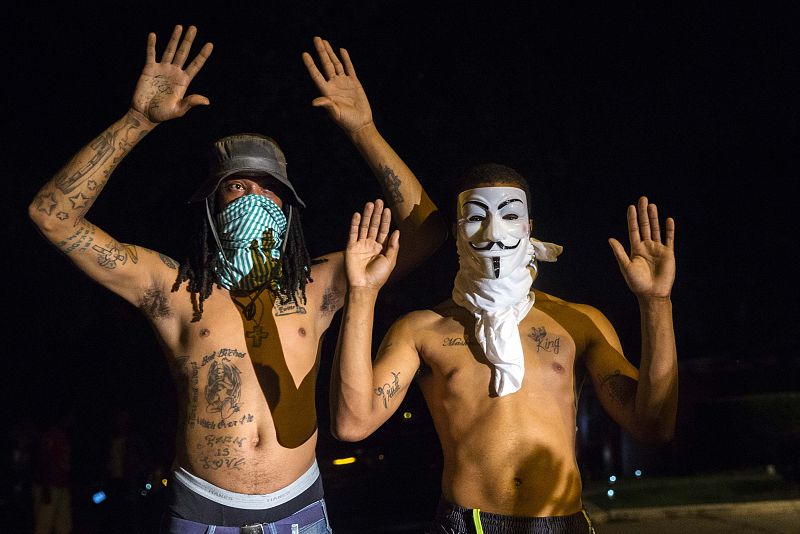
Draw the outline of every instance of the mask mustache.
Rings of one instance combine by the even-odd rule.
[[[511,246],[507,246],[500,242],[494,242],[490,241],[487,245],[481,247],[477,246],[471,242],[468,244],[475,250],[482,251],[486,251],[492,249],[496,244],[500,250],[512,250],[517,248],[521,242],[520,239],[515,245]]]

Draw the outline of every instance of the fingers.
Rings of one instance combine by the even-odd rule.
[[[366,239],[368,234],[374,208],[374,204],[372,202],[368,202],[364,208],[360,226],[359,229],[358,240],[360,241]]]
[[[389,232],[391,220],[391,210],[388,208],[383,208],[380,219],[380,223],[377,234],[376,240],[379,244],[383,245]]]
[[[658,243],[662,243],[662,232],[659,220],[658,209],[655,203],[649,203],[648,198],[643,196],[639,199],[637,207],[631,206],[628,207],[628,217],[629,235],[632,245],[644,241],[650,240]],[[674,247],[675,224],[673,218],[667,218],[666,223],[664,239],[664,244],[670,248]]]
[[[328,54],[328,48],[325,41],[319,37],[314,37],[313,42],[319,58],[324,76],[327,80],[335,76],[336,70]]]
[[[182,33],[183,29],[181,25],[176,25],[174,28],[163,54],[162,53],[161,62],[164,63],[168,63],[172,62],[180,37]]]
[[[156,35],[153,31],[148,34],[146,53],[146,64],[153,64],[156,60],[155,56],[156,56],[155,48],[156,44]]]
[[[651,239],[651,232],[650,221],[648,217],[648,199],[642,195],[638,202],[637,216],[638,216],[639,233],[640,239],[645,241]]]
[[[197,32],[196,26],[189,26],[176,52],[172,62],[175,65],[182,68],[187,58],[193,42]]]
[[[674,250],[675,226],[674,219],[670,217],[666,219],[666,227],[665,244],[670,250]]]
[[[370,202],[366,203],[362,214],[358,214],[358,220],[356,220],[355,214],[351,221],[350,238],[351,242],[367,240],[374,241],[383,245],[389,233],[391,221],[391,212],[389,208],[385,208],[383,200],[379,199],[374,202]]]
[[[360,222],[361,218],[361,213],[355,212],[352,217],[348,239],[348,244],[353,244],[358,240]]]
[[[639,228],[637,220],[637,211],[635,206],[629,205],[627,209],[627,214],[628,230],[629,238],[631,245],[640,243],[640,239]]]
[[[330,44],[327,40],[323,40],[325,51],[327,55],[336,75],[340,75],[344,74],[344,68],[342,64],[334,52]]]
[[[400,234],[399,230],[394,230],[389,240],[388,245],[385,252],[385,256],[392,265],[396,264],[397,257],[399,252],[399,240]]]
[[[357,79],[356,73],[348,52],[346,49],[342,48],[340,50],[344,64],[344,70],[347,75],[353,78]]]
[[[624,269],[624,268],[630,261],[627,254],[624,249],[620,242],[613,238],[609,238],[608,242],[611,247],[615,257],[620,267]]]
[[[318,89],[322,90],[326,81],[324,77],[317,67],[313,59],[309,53],[303,51],[302,55],[302,59],[313,82],[314,82]]]
[[[186,73],[191,81],[197,73],[203,66],[213,50],[213,43],[206,43],[193,60],[185,70]]]

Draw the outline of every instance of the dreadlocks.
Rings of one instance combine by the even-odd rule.
[[[203,303],[210,295],[216,282],[215,272],[221,267],[218,253],[218,247],[209,230],[209,222],[203,210],[197,210],[198,219],[195,224],[197,230],[191,241],[189,253],[181,264],[177,278],[171,291],[177,291],[184,281],[188,281],[187,287],[190,292],[194,311],[193,322],[199,321],[203,313]],[[311,265],[317,262],[312,262],[306,246],[298,208],[293,206],[290,225],[287,229],[288,238],[281,259],[281,266],[277,289],[273,290],[273,295],[282,305],[293,301],[295,305],[306,304],[305,288],[308,282],[313,281],[311,277]],[[210,212],[215,213],[215,198],[212,194],[208,199]]]

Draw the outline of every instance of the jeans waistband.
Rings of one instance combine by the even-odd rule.
[[[170,516],[167,522],[167,532],[184,534],[268,534],[272,532],[268,527],[273,526],[278,534],[295,534],[298,530],[291,527],[303,527],[317,522],[326,518],[323,499],[306,507],[283,519],[270,523],[262,523],[251,525],[245,525],[237,527],[208,525]]]

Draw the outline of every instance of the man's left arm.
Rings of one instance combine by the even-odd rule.
[[[656,205],[649,203],[647,197],[641,197],[637,206],[629,205],[627,215],[631,252],[627,253],[616,239],[610,238],[609,242],[627,284],[638,300],[640,312],[642,352],[638,371],[621,356],[621,349],[611,326],[604,318],[594,321],[611,345],[595,344],[607,348],[590,350],[586,363],[604,407],[633,436],[642,441],[664,442],[671,440],[674,434],[677,413],[678,375],[677,353],[673,323],[671,292],[675,276],[674,240],[675,225],[671,217],[666,220],[663,242]],[[620,352],[614,357],[617,348]]]
[[[375,126],[367,97],[357,77],[348,53],[344,48],[340,49],[341,62],[328,41],[315,36],[314,43],[321,64],[319,69],[310,54],[305,51],[302,56],[304,63],[321,96],[314,99],[312,105],[325,108],[332,120],[344,130],[374,173],[382,188],[387,206],[392,210],[393,219],[400,231],[401,239],[400,254],[390,280],[401,278],[435,252],[448,236],[446,226],[436,206],[431,200],[414,174],[386,141]]]

